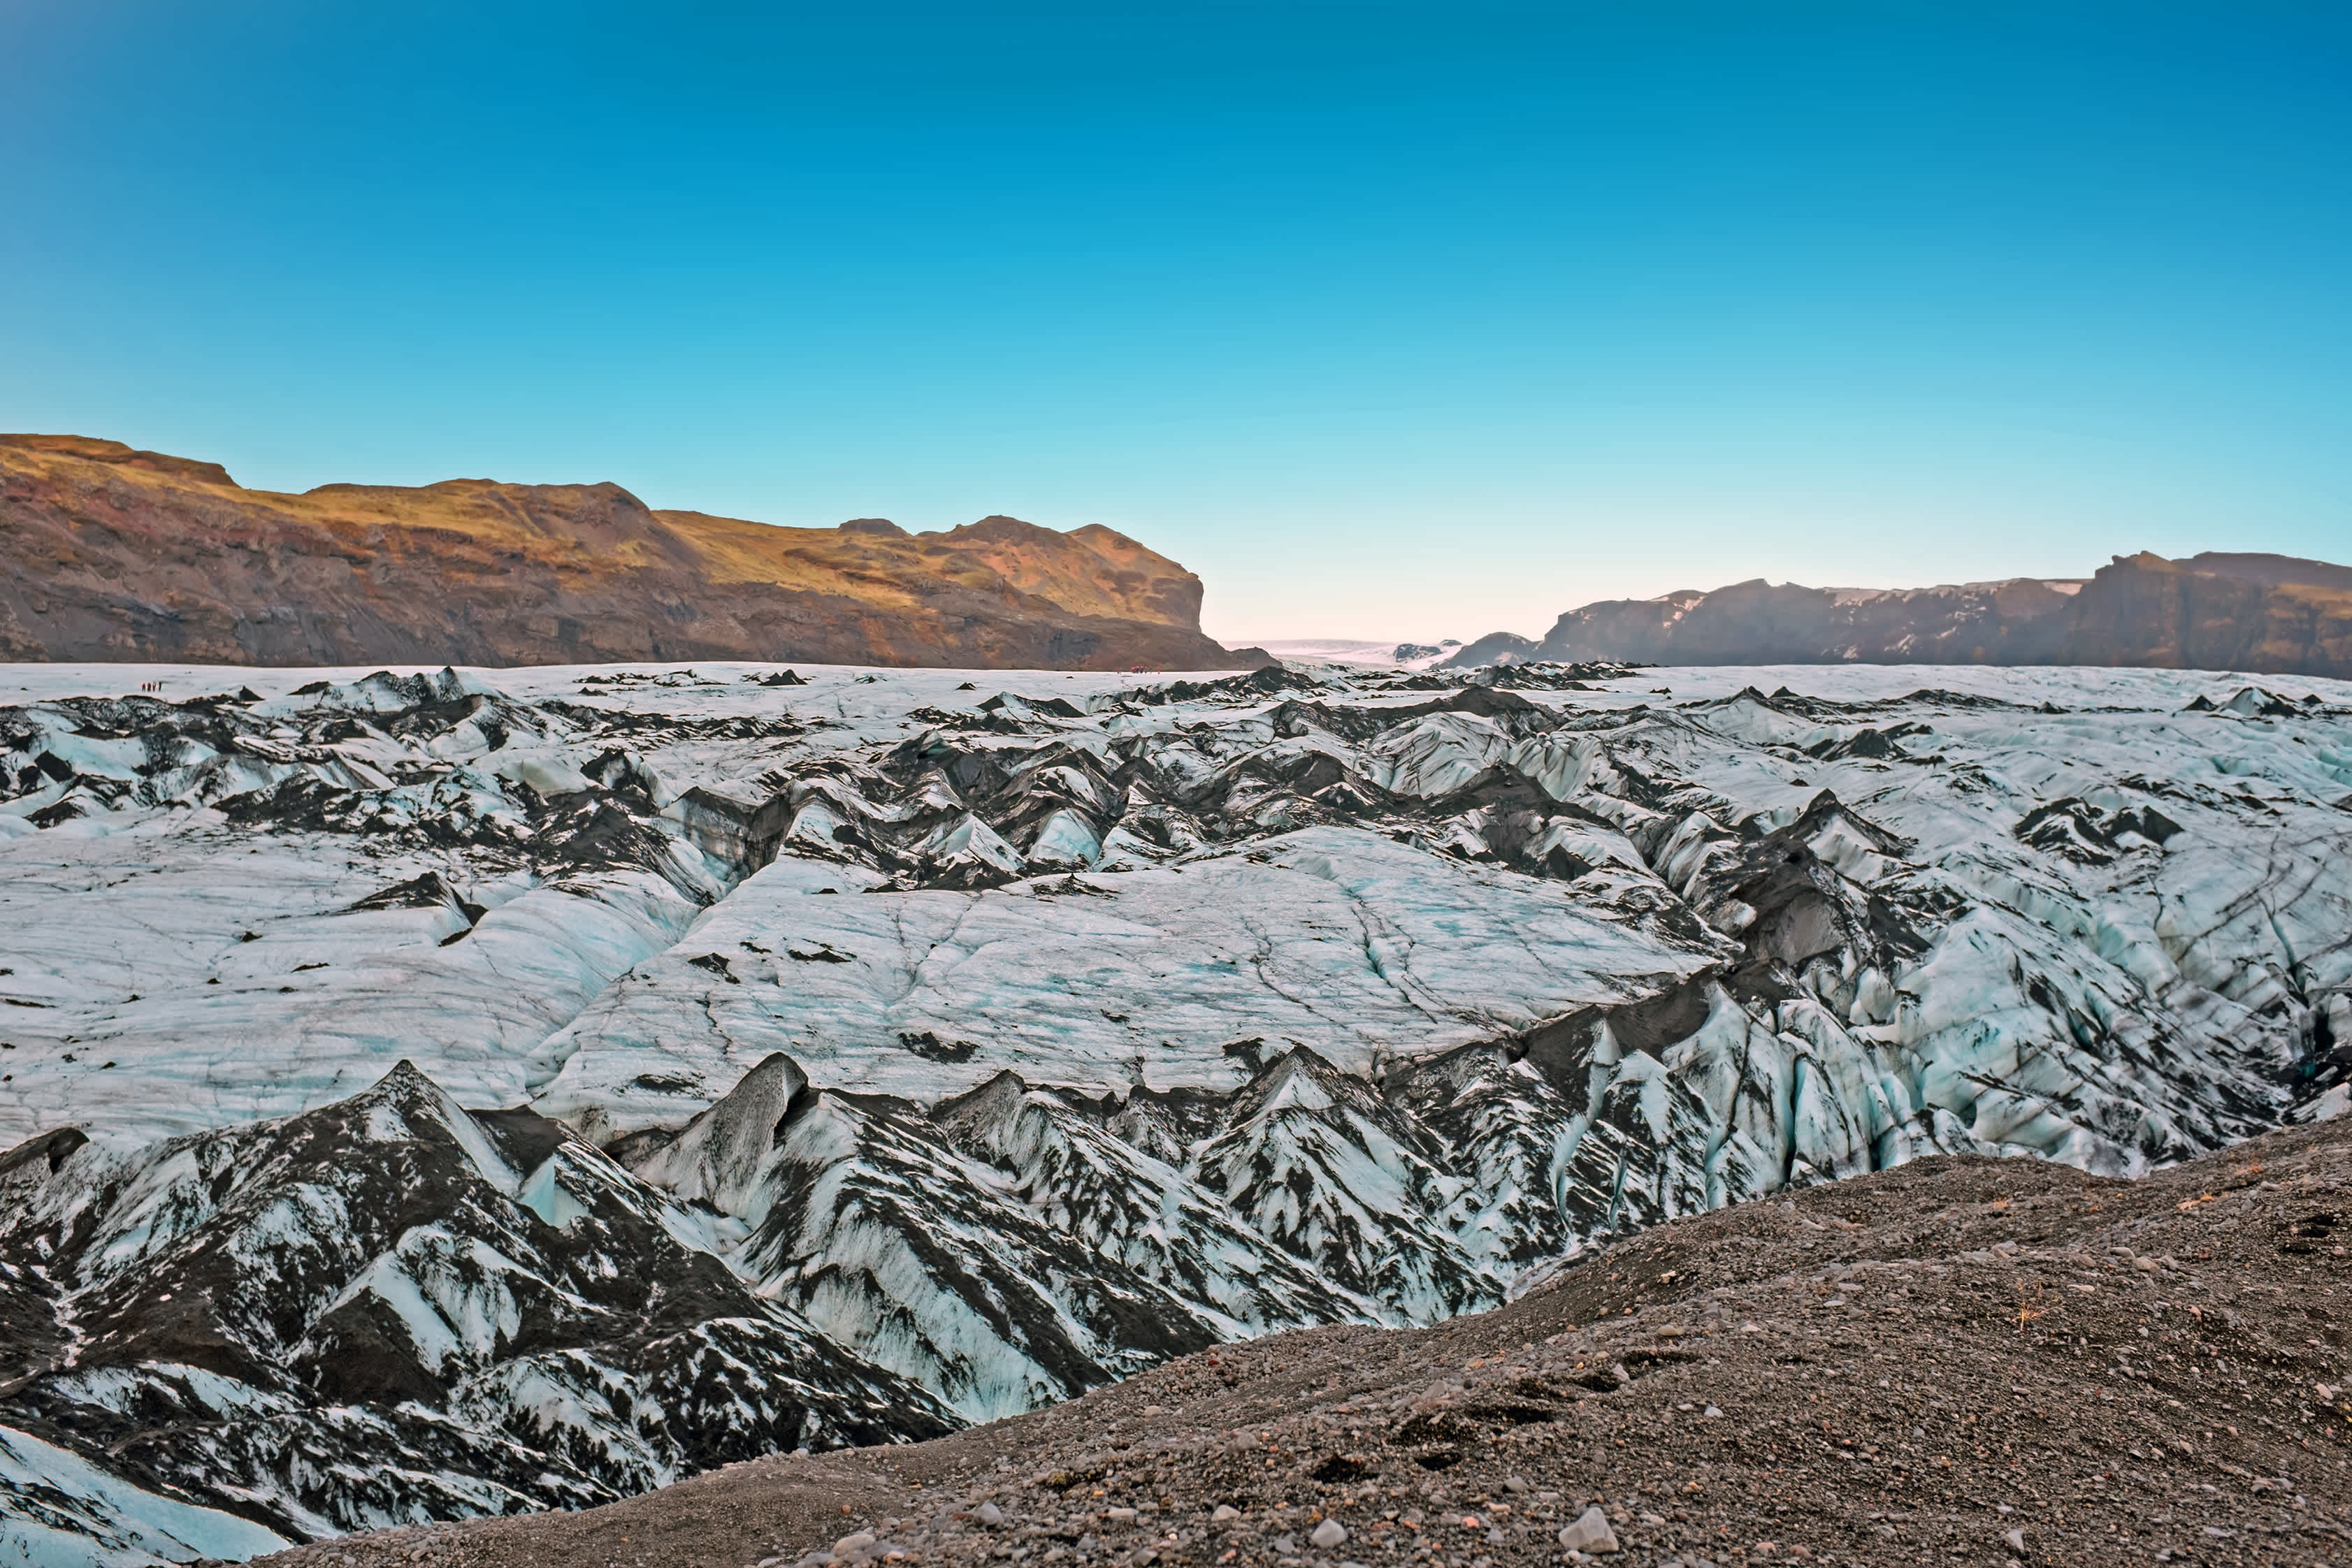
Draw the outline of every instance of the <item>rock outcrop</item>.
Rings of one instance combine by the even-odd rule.
[[[221,466],[79,436],[0,436],[0,661],[185,661],[272,664],[377,663],[478,665],[726,658],[922,666],[1101,669],[1255,667],[1264,656],[1231,653],[1200,632],[1201,581],[1175,562],[1098,525],[1063,533],[1001,516],[945,532],[909,534],[883,519],[859,519],[837,528],[791,528],[648,507],[619,485],[536,486],[457,479],[415,488],[329,484],[297,496],[244,489]]]
[[[1606,659],[1679,665],[1826,663],[2051,664],[2218,669],[2343,677],[2352,674],[2352,568],[2272,555],[2210,552],[2176,561],[2146,553],[2116,559],[2089,580],[2022,580],[1896,591],[1825,589],[1750,580],[1709,591],[1680,591],[1652,600],[1599,601],[1562,614],[1539,643],[1500,632],[1474,643],[1449,663],[1461,668],[1483,664]]]

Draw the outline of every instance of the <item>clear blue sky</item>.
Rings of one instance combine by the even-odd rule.
[[[1225,637],[1536,633],[1572,603],[1756,577],[1870,585],[2088,571],[2116,551],[2248,548],[2352,559],[2352,5],[2232,4],[1352,3],[652,5],[0,0],[0,428],[75,431],[224,461],[245,484],[289,490],[331,480],[618,480],[653,503],[804,525],[876,515],[937,528],[1001,510],[1060,528],[1104,521],[1178,557],[1209,581],[1208,629]]]

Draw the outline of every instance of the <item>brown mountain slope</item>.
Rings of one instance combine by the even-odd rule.
[[[1663,664],[1825,663],[2058,664],[2226,669],[2352,678],[2352,568],[2277,556],[2210,552],[2178,561],[2145,553],[2116,559],[2087,581],[2021,580],[1899,591],[1823,589],[1753,580],[1703,592],[1684,591],[1654,600],[1601,601],[1563,613],[1539,644],[1502,632],[1474,643],[1450,662],[1458,666],[1512,660],[1625,660]]]
[[[690,512],[654,511],[618,485],[531,486],[458,479],[415,488],[330,484],[297,496],[243,489],[220,466],[76,436],[0,435],[0,660],[184,660],[281,664],[450,662],[489,665],[653,659],[747,658],[904,665],[1085,668],[1249,666],[1199,632],[1200,580],[1173,561],[1100,526],[1062,533],[1000,516],[944,533],[909,534],[877,518],[831,529],[782,528]]]

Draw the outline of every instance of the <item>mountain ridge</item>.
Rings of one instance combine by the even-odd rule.
[[[1876,663],[1888,664],[2070,664],[2116,667],[2206,668],[2342,677],[2352,674],[2352,568],[2276,555],[2208,551],[2179,561],[2145,552],[2116,558],[2087,580],[2021,578],[1913,589],[1815,588],[1756,579],[1708,591],[1679,590],[1651,600],[1600,601],[1563,613],[1541,640],[1497,632],[1470,643],[1447,662],[1450,667],[1536,661],[1624,660],[1670,665]]]
[[[1199,631],[1202,583],[1178,563],[1099,524],[1064,533],[999,515],[948,531],[913,534],[878,518],[838,528],[794,528],[649,506],[618,484],[523,485],[466,477],[411,487],[335,482],[296,494],[245,489],[221,465],[78,435],[0,435],[0,545],[14,569],[0,575],[0,661],[198,661],[268,664],[453,662],[492,666],[583,660],[743,658],[906,666],[1252,668],[1263,656],[1232,653]]]

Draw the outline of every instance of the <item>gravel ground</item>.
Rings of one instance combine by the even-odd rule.
[[[2038,1162],[1943,1158],[1658,1228],[1583,1256],[1507,1306],[1425,1330],[1324,1329],[1218,1348],[1058,1407],[918,1446],[756,1460],[606,1508],[352,1537],[265,1558],[268,1564],[776,1568],[878,1563],[1475,1568],[1600,1558],[1621,1563],[2352,1563],[2352,1415],[2344,1318],[2352,1302],[2352,1120],[2283,1132],[2130,1184]]]

